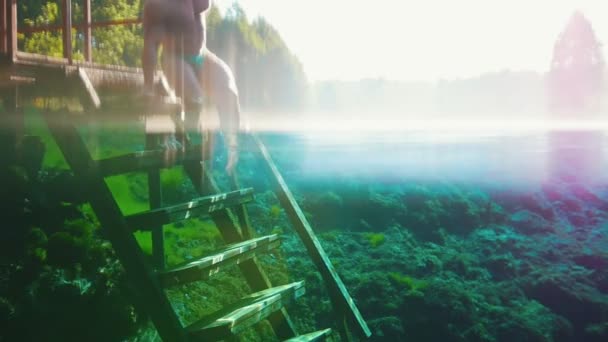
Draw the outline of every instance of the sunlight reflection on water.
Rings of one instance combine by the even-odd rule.
[[[576,181],[586,183],[604,183],[607,179],[605,170],[608,166],[608,139],[605,131],[590,130],[578,131],[529,129],[519,130],[513,128],[486,130],[401,130],[370,131],[326,130],[319,131],[289,132],[289,143],[279,147],[286,153],[299,158],[290,158],[289,172],[303,178],[368,177],[383,181],[456,181],[490,185],[497,184],[520,186],[530,186],[558,180]]]

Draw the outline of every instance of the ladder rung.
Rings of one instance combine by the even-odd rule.
[[[272,313],[279,310],[305,293],[304,282],[300,281],[286,285],[275,287],[255,293],[242,299],[236,303],[217,312],[187,327],[188,334],[193,338],[199,338],[206,341],[214,341],[224,339],[239,332],[248,327],[263,320]]]
[[[168,150],[164,149],[141,151],[130,153],[115,157],[98,160],[97,165],[101,174],[105,177],[126,173],[133,172],[143,171],[151,169],[166,168],[188,161],[203,161],[204,154],[201,145],[195,145],[185,149],[185,151],[179,150]]]
[[[306,342],[321,341],[325,340],[328,336],[330,336],[332,330],[329,328],[326,329],[307,334],[303,335],[300,335],[289,339],[283,342]]]
[[[280,242],[278,235],[269,235],[238,243],[232,244],[213,254],[163,272],[159,273],[159,279],[162,285],[166,287],[208,278],[215,273],[219,272],[220,268],[239,263],[244,260],[248,259],[259,253],[265,252],[278,246]]]
[[[166,224],[204,215],[233,206],[245,203],[253,200],[253,188],[248,188],[225,193],[202,197],[188,202],[172,206],[155,209],[148,211],[127,216],[125,218],[129,226],[134,230],[148,230],[160,224]]]

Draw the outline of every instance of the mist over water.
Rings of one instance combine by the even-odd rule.
[[[485,121],[474,120],[453,122],[449,120],[424,121],[386,120],[351,120],[309,118],[309,120],[276,120],[265,127],[262,121],[250,129],[279,138],[280,143],[269,142],[270,150],[289,157],[289,164],[283,166],[289,175],[312,179],[350,177],[362,177],[372,181],[389,182],[460,182],[483,186],[497,186],[522,188],[559,181],[574,181],[587,184],[605,184],[608,180],[604,171],[608,166],[608,131],[603,122]]]

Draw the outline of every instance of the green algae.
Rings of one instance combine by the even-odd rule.
[[[367,241],[372,248],[376,248],[385,243],[386,237],[383,233],[365,233],[363,236]]]

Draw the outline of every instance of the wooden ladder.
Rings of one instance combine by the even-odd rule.
[[[146,134],[146,150],[106,159],[94,160],[74,125],[69,120],[45,113],[46,123],[74,174],[85,184],[90,203],[125,269],[127,278],[140,293],[139,305],[147,312],[163,341],[212,341],[234,338],[239,332],[267,318],[279,339],[291,341],[322,341],[333,333],[330,328],[303,335],[297,333],[285,307],[304,294],[304,281],[273,287],[255,256],[277,247],[281,243],[277,235],[254,237],[244,204],[253,200],[253,188],[238,189],[238,180],[232,179],[233,191],[221,193],[212,176],[204,167],[205,157],[211,154],[200,152],[209,146],[190,146],[176,156],[170,165],[165,160],[165,150],[155,149],[157,136]],[[272,178],[279,198],[325,281],[338,319],[338,331],[344,341],[370,337],[371,333],[300,210],[275,166],[261,140],[251,136]],[[238,264],[247,283],[254,293],[188,326],[182,325],[165,292],[168,287],[195,281],[205,280],[227,266]],[[165,268],[163,225],[200,216],[208,216],[214,221],[226,245],[213,253],[193,261],[169,269]],[[124,217],[104,178],[130,172],[147,172],[150,210]],[[161,168],[173,167],[182,164],[200,197],[179,205],[163,206],[160,173]],[[133,233],[138,230],[151,231],[153,251],[152,264],[146,259]],[[356,332],[356,337],[351,334],[351,329]]]

